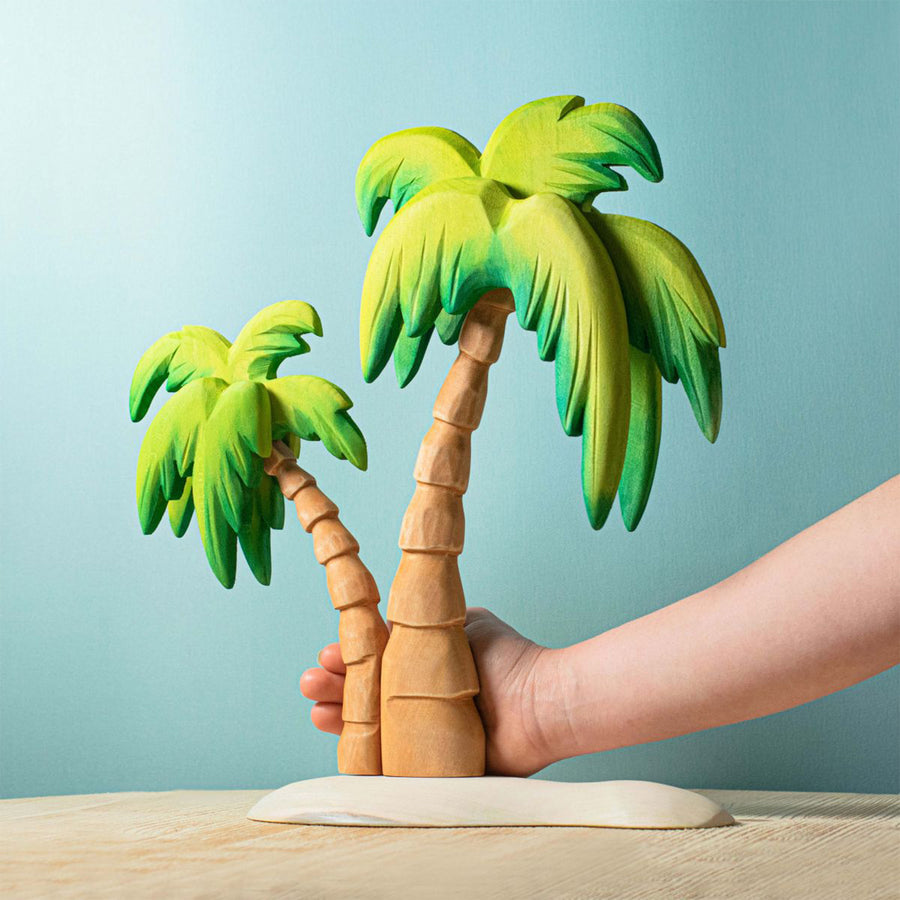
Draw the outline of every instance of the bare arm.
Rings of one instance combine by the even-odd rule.
[[[794,537],[723,582],[637,620],[563,650],[544,651],[537,665],[547,667],[535,713],[542,742],[555,759],[656,740],[775,713],[852,685],[900,662],[900,475]]]
[[[488,769],[495,774],[528,775],[559,759],[657,740],[774,713],[847,687],[900,662],[900,475],[789,540],[722,583],[572,647],[552,651],[529,641],[486,609],[470,608],[466,628],[480,677],[479,710],[486,727]],[[316,703],[311,715],[321,730],[340,733],[344,668],[337,643],[320,653],[320,666],[304,673],[300,688]]]

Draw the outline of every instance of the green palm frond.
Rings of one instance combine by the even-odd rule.
[[[405,327],[402,327],[396,341],[393,352],[396,377],[401,388],[407,386],[417,374],[423,360],[434,329],[433,325],[422,334],[416,337],[409,337]]]
[[[239,532],[262,527],[256,494],[263,472],[263,460],[271,454],[272,434],[271,412],[266,385],[256,381],[240,381],[230,385],[224,390],[200,433],[192,472],[198,525],[208,560],[215,574],[226,588],[233,586],[235,577],[236,539]],[[262,560],[247,558],[256,576],[267,569]],[[256,552],[263,546],[262,540],[255,534],[246,539]]]
[[[403,326],[394,346],[394,361],[396,376],[400,387],[406,387],[416,375],[424,358],[431,336],[436,331],[441,342],[448,346],[457,343],[466,313],[452,314],[441,308],[435,319],[434,327],[430,328],[418,337],[410,337]]]
[[[592,210],[586,215],[613,260],[627,308],[632,342],[642,350],[651,352],[664,378],[672,384],[681,379],[698,423],[708,440],[714,441],[718,433],[722,407],[722,391],[718,349],[725,346],[724,326],[712,292],[698,264],[688,249],[674,236],[652,223],[620,215],[606,215]]]
[[[627,327],[620,290],[611,261],[591,227],[574,205],[554,194],[541,194],[525,200],[514,200],[505,186],[491,180],[471,178],[442,182],[419,193],[385,229],[373,252],[363,287],[361,345],[364,376],[370,381],[379,375],[400,340],[421,338],[430,333],[442,312],[462,318],[481,295],[491,288],[508,287],[514,295],[518,320],[524,328],[537,332],[539,356],[545,360],[555,360],[557,405],[564,430],[571,435],[583,435],[582,481],[588,516],[594,528],[601,527],[613,502],[624,462],[628,425],[629,383]],[[403,345],[400,356],[414,356]]]
[[[490,269],[495,226],[511,198],[506,188],[484,179],[467,178],[444,181],[422,191],[386,227],[374,248],[364,280],[361,308],[361,354],[364,378],[370,382],[380,374],[394,350],[402,330],[408,338],[419,338],[435,326],[442,311],[461,319],[482,293],[495,284],[496,276]]]
[[[508,274],[507,285],[513,292],[519,325],[537,332],[539,357],[555,361],[557,407],[564,430],[568,435],[582,435],[582,488],[589,521],[594,529],[602,527],[613,503],[624,463],[628,429],[630,392],[627,326],[619,287],[611,261],[582,215],[570,202],[554,194],[539,194],[514,204],[499,235]]]
[[[279,366],[285,359],[308,352],[310,348],[302,336],[310,333],[322,337],[322,325],[316,310],[309,304],[301,301],[287,300],[268,306],[251,318],[241,331],[229,350],[228,359],[231,380],[248,379],[271,379],[275,377]]]
[[[137,422],[143,418],[159,388],[166,381],[167,391],[174,392],[197,378],[224,376],[230,344],[223,336],[214,330],[198,326],[187,326],[178,332],[172,332],[157,340],[143,355],[139,361],[132,380],[129,397],[131,420]]]
[[[435,321],[435,328],[442,343],[446,345],[452,345],[456,343],[465,320],[465,314],[452,314],[442,309],[438,314]]]
[[[188,476],[185,480],[185,485],[181,497],[168,502],[168,511],[171,528],[176,537],[180,538],[184,536],[190,523],[194,510],[192,477]]]
[[[260,511],[264,522],[273,530],[279,530],[283,528],[285,515],[285,503],[276,479],[272,477],[262,477],[259,483],[257,493]]]
[[[389,198],[392,202],[395,212],[422,189],[441,180],[478,175],[479,151],[463,137],[447,129],[434,127],[423,127],[405,130],[387,136],[376,142],[365,155],[359,167],[356,178],[356,201],[359,214],[368,235],[373,233],[382,209]]]
[[[502,121],[490,138],[481,159],[480,175],[505,183],[517,196],[527,196],[546,191],[555,192],[579,205],[590,202],[600,192],[628,189],[625,179],[609,166],[629,166],[649,181],[660,182],[663,173],[659,153],[651,135],[638,117],[626,108],[610,103],[600,103],[585,107],[583,97],[566,95],[534,101],[517,109]]]
[[[627,530],[634,531],[643,516],[650,494],[657,465],[661,433],[662,405],[661,376],[653,356],[632,346],[630,351],[631,401],[627,448],[621,481],[618,490],[621,511]]]
[[[252,492],[248,512],[238,532],[238,540],[250,570],[259,583],[266,585],[270,584],[272,571],[271,554],[271,525],[265,519],[262,508],[263,501],[259,490]],[[270,476],[262,474],[260,484],[274,482]],[[283,500],[280,505],[283,512],[284,505]]]
[[[405,327],[402,327],[394,347],[394,362],[397,379],[401,388],[407,386],[417,374],[425,355],[432,334],[436,331],[441,342],[447,345],[456,344],[465,318],[465,313],[451,314],[442,308],[436,316],[433,327],[428,328],[424,333],[416,337],[410,337]]]
[[[143,532],[148,535],[156,529],[169,501],[179,501],[183,496],[187,478],[191,473],[194,462],[198,437],[219,396],[227,386],[226,382],[213,378],[203,378],[189,384],[167,401],[152,421],[143,440],[138,459],[136,492],[139,517]]]
[[[290,376],[267,382],[265,386],[269,393],[274,440],[278,440],[288,434],[295,435],[304,440],[321,440],[326,449],[337,458],[346,459],[359,469],[365,470],[367,466],[367,450],[364,436],[347,411],[353,406],[352,401],[340,388],[324,379],[313,376]]]

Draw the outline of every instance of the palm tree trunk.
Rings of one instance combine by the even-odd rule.
[[[435,777],[484,775],[486,736],[473,700],[479,689],[478,677],[464,629],[466,605],[457,562],[464,540],[463,496],[469,481],[472,431],[479,425],[486,397],[488,368],[499,358],[507,317],[514,307],[510,291],[503,289],[487,292],[469,312],[458,339],[459,354],[441,388],[434,409],[434,423],[423,440],[414,472],[417,484],[402,523],[400,536],[401,560],[391,588],[387,614],[393,626],[382,661],[381,707],[383,772],[387,775]]]
[[[377,608],[380,597],[373,576],[358,557],[359,544],[340,521],[338,508],[316,485],[315,479],[297,465],[296,460],[286,445],[277,441],[265,465],[266,472],[276,477],[283,495],[294,502],[298,517],[305,531],[312,534],[316,560],[325,567],[328,589],[333,605],[339,612],[339,635],[341,654],[347,669],[343,693],[343,726],[338,745],[338,769],[343,774],[381,775],[380,686],[382,656],[387,640],[387,629]]]

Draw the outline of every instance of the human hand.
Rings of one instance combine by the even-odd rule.
[[[488,774],[518,776],[530,775],[554,761],[546,734],[542,729],[540,711],[548,700],[550,679],[551,652],[527,639],[486,609],[470,607],[467,611],[466,631],[479,675],[481,693],[475,698],[486,732],[486,765]],[[322,731],[339,734],[342,728],[341,707],[345,669],[338,644],[332,643],[323,648],[318,657],[319,666],[305,671],[300,680],[301,692],[315,703],[310,714],[313,724]]]

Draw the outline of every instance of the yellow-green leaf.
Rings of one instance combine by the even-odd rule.
[[[368,235],[373,233],[381,211],[388,199],[392,201],[395,212],[422,189],[444,179],[478,175],[478,150],[459,134],[443,128],[423,127],[409,129],[391,134],[377,141],[364,156],[356,175],[356,196],[358,212]]]
[[[172,332],[157,340],[143,355],[139,361],[132,379],[129,398],[130,417],[135,422],[143,418],[160,386],[168,379],[167,391],[174,392],[195,379],[206,377],[224,377],[229,343],[223,336],[211,329],[198,326],[186,326],[179,332]]]
[[[721,420],[722,394],[718,349],[725,346],[725,334],[720,312],[708,283],[692,254],[677,238],[658,226],[643,220],[617,215],[607,215],[591,210],[588,218],[612,258],[629,312],[632,340],[640,349],[651,352],[664,378],[673,383],[681,379],[698,423],[708,440],[715,441]]]
[[[279,366],[284,359],[309,352],[309,345],[301,336],[311,333],[322,337],[322,325],[316,310],[309,304],[302,301],[290,300],[273,304],[263,309],[248,321],[229,350],[228,361],[231,380],[250,379],[271,379],[275,377]]]
[[[583,97],[566,95],[547,98],[526,104],[508,115],[494,131],[482,155],[480,170],[483,177],[495,179],[505,184],[518,196],[524,197],[551,190],[579,205],[590,202],[599,192],[627,189],[625,179],[610,166],[629,166],[645,178],[655,182],[662,179],[662,168],[655,142],[640,119],[628,109],[613,103],[599,103],[584,107]]]
[[[661,434],[662,406],[661,375],[652,355],[631,346],[630,350],[631,402],[627,449],[622,476],[618,491],[621,511],[627,529],[632,532],[641,520],[649,498],[657,465]]]
[[[198,437],[219,396],[227,386],[225,382],[215,378],[203,378],[189,384],[167,401],[152,421],[143,439],[138,459],[136,492],[140,523],[145,534],[153,533],[165,511],[167,502],[180,499],[184,493],[186,479],[191,473],[195,457]]]
[[[364,436],[347,411],[353,406],[352,401],[341,389],[327,380],[313,376],[292,376],[265,382],[271,401],[272,418],[275,440],[280,439],[286,434],[294,434],[305,440],[321,440],[328,451],[339,459],[346,459],[363,471],[367,466],[367,450]]]

